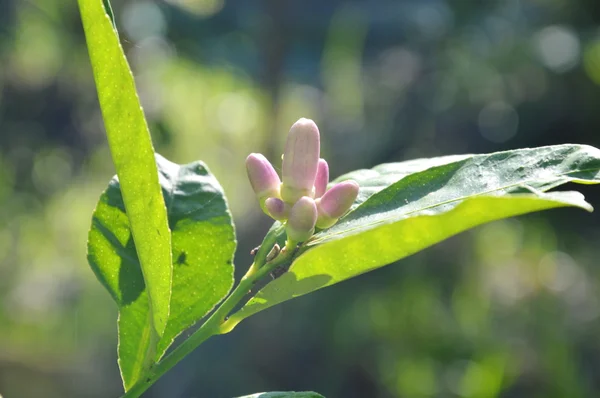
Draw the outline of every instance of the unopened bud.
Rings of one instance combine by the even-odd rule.
[[[279,177],[270,162],[261,154],[252,153],[248,156],[246,162],[247,174],[253,189],[261,204],[264,210],[265,200],[270,197],[278,198],[280,195],[279,191],[281,183]]]
[[[269,215],[276,220],[281,221],[287,219],[289,212],[290,206],[283,202],[281,199],[272,197],[265,200],[265,208]]]
[[[283,183],[281,187],[281,197],[287,204],[293,204],[303,196],[313,196],[313,188],[319,160],[320,148],[320,140],[319,131],[313,120],[301,118],[292,126],[288,135],[283,158],[282,171],[282,177]]]
[[[330,188],[321,198],[317,200],[318,218],[316,225],[321,229],[328,228],[335,224],[339,218],[347,212],[357,197],[359,190],[359,186],[354,180],[348,180],[339,183]]]
[[[298,200],[291,210],[289,218],[286,225],[286,231],[289,240],[293,242],[302,242],[308,239],[313,235],[316,221],[317,219],[317,210],[315,202],[312,198],[305,196]]]
[[[329,168],[327,162],[323,159],[319,159],[315,181],[314,185],[315,191],[315,198],[320,198],[326,191],[329,180]]]

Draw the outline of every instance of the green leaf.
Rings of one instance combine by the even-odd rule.
[[[153,335],[149,316],[148,297],[125,210],[118,180],[114,178],[102,196],[94,213],[88,243],[88,260],[95,273],[117,303],[119,308],[119,363],[124,384],[127,390],[146,374],[148,368],[160,358],[176,336],[207,314],[229,291],[233,284],[233,256],[236,244],[234,227],[222,189],[215,178],[201,161],[180,166],[156,155],[163,195],[167,205],[169,223],[171,230],[174,265],[170,316],[162,338]]]
[[[237,398],[326,398],[318,393],[312,392],[264,392],[262,393],[258,393]]]
[[[274,305],[381,267],[415,253],[458,233],[490,221],[552,208],[570,206],[592,211],[591,207],[578,192],[544,192],[567,182],[590,184],[600,183],[600,150],[589,146],[561,145],[556,146],[500,152],[488,155],[470,155],[429,159],[381,165],[371,170],[361,170],[344,175],[339,180],[354,178],[361,186],[361,192],[352,211],[331,228],[318,233],[301,247],[288,272],[266,286],[239,311],[230,317],[229,322],[232,326],[247,317]]]
[[[171,244],[166,211],[159,184],[153,149],[146,121],[138,99],[132,75],[110,18],[107,14],[102,0],[78,0],[90,58],[109,144],[116,171],[120,181],[124,204],[126,209],[149,298],[150,315],[156,334],[155,339],[162,335],[168,321],[172,279]]]
[[[105,11],[109,18],[113,27],[115,30],[116,32],[116,25],[113,12],[112,7],[109,0],[103,0],[103,4],[105,9]]]

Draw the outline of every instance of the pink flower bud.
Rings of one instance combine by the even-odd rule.
[[[315,202],[311,197],[304,196],[297,201],[291,209],[289,218],[286,225],[287,238],[293,242],[301,242],[310,238],[314,232],[315,225],[317,218],[317,210]]]
[[[265,208],[269,215],[276,220],[281,221],[287,219],[289,212],[290,206],[286,204],[279,198],[272,197],[265,200]]]
[[[323,159],[319,159],[315,181],[314,185],[315,189],[315,198],[320,198],[325,192],[327,188],[327,185],[329,181],[329,170],[327,162]]]
[[[279,177],[270,162],[261,154],[251,153],[246,160],[247,174],[253,189],[263,206],[267,197],[280,197],[279,191],[281,183]]]
[[[359,186],[354,180],[348,180],[339,183],[330,188],[321,198],[317,200],[318,216],[317,227],[322,228],[328,228],[335,224],[339,218],[347,212],[353,203],[357,196],[359,191]]]
[[[282,171],[282,177],[283,183],[281,187],[281,196],[284,201],[289,204],[294,204],[297,200],[303,196],[313,196],[313,188],[315,181],[319,159],[320,149],[320,140],[319,131],[313,120],[301,118],[292,126],[287,138],[283,160]]]

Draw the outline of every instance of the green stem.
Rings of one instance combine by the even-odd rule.
[[[264,263],[265,257],[256,258],[246,274],[235,289],[198,330],[150,369],[149,373],[144,379],[137,382],[122,398],[129,398],[138,397],[160,378],[164,374],[211,336],[228,333],[237,323],[232,325],[226,322],[227,316],[248,293],[257,282],[278,266],[290,260],[295,251],[287,247],[277,257],[268,263]],[[276,240],[279,229],[269,231],[263,242],[264,250],[268,252]],[[255,260],[261,260],[262,264]]]
[[[255,257],[255,263],[260,267],[266,262],[266,258],[269,253],[276,242],[285,229],[285,224],[280,224],[273,227],[269,230],[262,243]]]

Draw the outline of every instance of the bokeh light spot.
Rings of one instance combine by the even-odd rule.
[[[428,39],[433,40],[443,37],[453,24],[453,16],[452,12],[444,2],[422,2],[425,4],[419,4],[419,6],[414,14],[414,20],[422,36]]]
[[[519,119],[518,114],[512,106],[504,102],[499,101],[488,104],[480,111],[478,119],[478,125],[482,136],[492,142],[497,143],[503,143],[514,137],[517,131]]]
[[[402,91],[408,87],[415,79],[419,72],[421,67],[421,60],[419,55],[403,47],[392,47],[384,52],[381,56],[379,66],[381,83],[387,87],[398,91]]]
[[[219,129],[227,134],[240,136],[248,133],[255,128],[258,118],[258,105],[254,98],[244,93],[228,93],[217,97],[216,102],[216,114],[215,114]]]
[[[550,69],[558,73],[566,72],[576,66],[579,62],[581,49],[579,39],[576,34],[572,29],[562,26],[555,25],[547,27],[538,32],[535,39],[538,54],[542,63]]]
[[[538,274],[540,281],[550,289],[556,292],[563,292],[576,284],[583,276],[581,271],[571,256],[562,252],[551,252],[542,258],[539,265]]]
[[[44,88],[53,82],[62,67],[64,60],[62,49],[65,44],[52,26],[41,20],[38,14],[34,12],[22,12],[21,19],[15,38],[15,55],[7,61],[0,61],[0,71],[5,68],[10,72],[10,78],[15,82],[28,88]]]
[[[398,390],[402,396],[415,397],[426,397],[435,396],[437,392],[437,386],[435,370],[435,362],[428,358],[419,359],[413,358],[400,361],[399,365]]]
[[[166,22],[164,14],[158,6],[152,2],[139,2],[126,4],[123,13],[123,24],[125,31],[130,38],[135,41],[139,41],[152,36],[164,36],[166,29]]]
[[[32,172],[32,179],[36,187],[40,192],[49,194],[60,188],[69,184],[72,173],[72,168],[71,159],[67,151],[57,148],[50,150],[41,152],[36,155]]]
[[[219,12],[223,8],[224,4],[224,0],[165,0],[167,2],[180,7],[185,10],[191,13],[201,17],[209,17]]]

